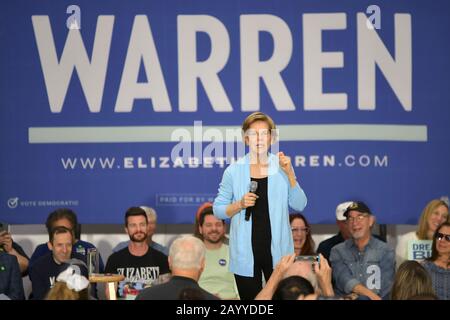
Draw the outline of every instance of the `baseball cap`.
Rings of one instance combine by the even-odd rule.
[[[349,202],[344,202],[339,204],[336,208],[336,218],[338,221],[342,221],[346,220],[346,217],[344,215],[344,213],[349,206],[354,202],[351,201],[347,201]]]
[[[349,212],[352,211],[359,211],[357,212],[372,214],[371,210],[370,210],[366,204],[360,201],[354,201],[356,202],[352,202],[347,208],[343,214],[347,219],[347,217]]]

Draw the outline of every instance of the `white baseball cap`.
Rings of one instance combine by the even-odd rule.
[[[346,217],[344,215],[344,214],[347,209],[353,202],[351,201],[347,202],[344,202],[339,204],[336,208],[336,218],[338,221],[342,221],[346,220]]]

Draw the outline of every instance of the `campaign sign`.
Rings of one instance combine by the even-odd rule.
[[[43,223],[50,212],[61,207],[73,208],[84,224],[122,223],[127,207],[144,205],[156,208],[159,223],[193,223],[197,207],[215,198],[225,167],[246,153],[240,128],[245,118],[253,112],[260,111],[272,116],[278,130],[276,143],[272,151],[281,151],[290,156],[298,181],[309,199],[304,213],[311,223],[334,223],[336,205],[342,201],[361,200],[368,205],[379,223],[416,223],[421,211],[430,200],[450,195],[450,136],[448,126],[450,118],[449,61],[450,2],[445,0],[426,1],[418,0],[340,1],[283,0],[279,1],[239,0],[216,1],[204,0],[184,1],[17,0],[0,2],[0,147],[0,220],[13,224]]]

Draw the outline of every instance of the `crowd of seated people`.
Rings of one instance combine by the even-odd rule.
[[[264,300],[342,299],[373,300],[390,299],[394,300],[429,299],[450,300],[450,225],[447,202],[433,199],[424,209],[419,219],[417,230],[400,237],[395,249],[388,243],[373,235],[373,228],[376,222],[376,214],[362,201],[350,201],[339,204],[336,209],[336,221],[339,231],[336,235],[321,242],[317,248],[312,237],[313,230],[304,213],[291,213],[290,222],[295,252],[276,261],[270,279],[264,279],[264,286],[255,299]],[[156,211],[147,207],[131,207],[125,212],[124,229],[130,240],[119,244],[109,257],[104,268],[101,258],[99,272],[124,275],[124,280],[119,282],[116,288],[119,299],[155,300],[174,299],[200,300],[219,299],[240,299],[233,276],[228,269],[229,259],[226,233],[227,223],[214,215],[211,203],[206,203],[200,207],[195,216],[194,236],[182,236],[177,238],[168,249],[152,240],[156,227]],[[94,245],[80,239],[79,226],[75,212],[69,209],[59,209],[49,214],[46,225],[50,241],[37,246],[30,258],[14,240],[9,230],[0,231],[0,299],[20,300],[25,299],[74,300],[95,299],[99,296],[89,285],[86,254]],[[431,253],[426,259],[408,260],[408,249],[413,241],[430,241]],[[25,296],[22,278],[28,275],[31,281],[32,291],[29,297]]]

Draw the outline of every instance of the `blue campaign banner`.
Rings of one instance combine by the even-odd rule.
[[[157,210],[160,223],[192,223],[198,205],[213,200],[227,164],[242,154],[239,128],[246,116],[255,111],[265,112],[273,118],[279,130],[278,149],[291,157],[299,182],[308,196],[308,204],[304,212],[311,223],[334,223],[336,204],[350,200],[362,200],[371,208],[380,223],[416,223],[423,208],[429,200],[449,195],[450,136],[448,132],[450,97],[448,77],[450,70],[450,44],[448,40],[450,3],[446,1],[349,1],[258,0],[196,1],[37,1],[13,0],[0,3],[0,138],[2,153],[0,160],[0,221],[17,224],[43,223],[50,212],[59,207],[73,207],[82,223],[122,223],[127,207],[141,205],[153,206]]]

